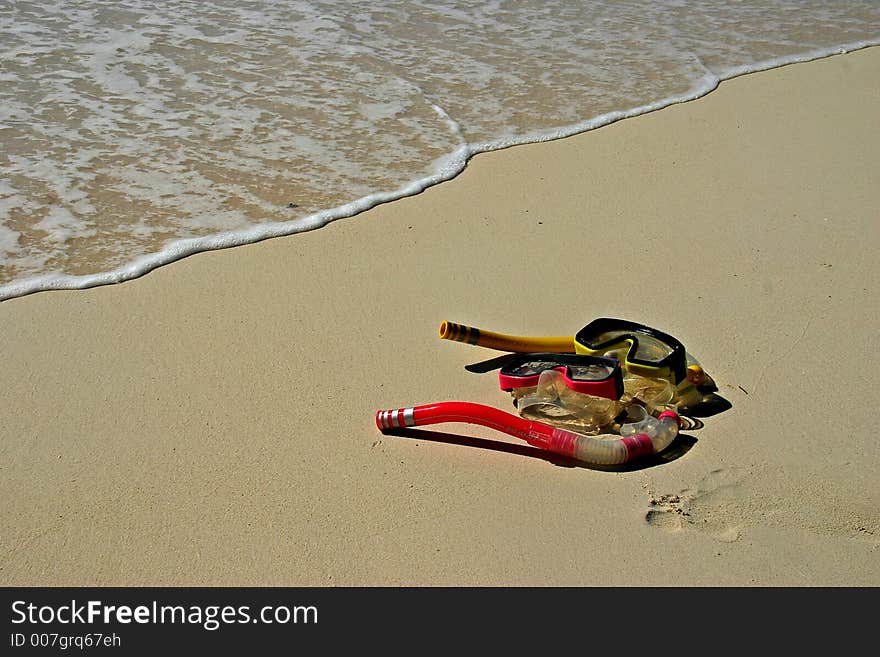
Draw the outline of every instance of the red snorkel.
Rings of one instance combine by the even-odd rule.
[[[489,406],[466,402],[444,402],[406,408],[377,411],[376,422],[379,429],[384,432],[396,428],[419,426],[449,422],[476,424],[500,431],[523,440],[536,447],[585,462],[604,465],[615,465],[659,452],[666,448],[678,434],[679,416],[671,411],[663,412],[645,432],[623,437],[608,435],[603,437],[587,436],[539,422],[525,419]]]

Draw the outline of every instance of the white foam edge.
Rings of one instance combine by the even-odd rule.
[[[532,143],[537,143],[565,138],[604,126],[627,118],[631,118],[678,104],[696,100],[712,92],[723,82],[747,74],[761,72],[797,63],[802,63],[844,54],[871,47],[880,46],[880,38],[872,40],[865,40],[822,49],[818,49],[787,57],[773,58],[750,65],[745,65],[729,69],[717,76],[706,68],[706,73],[690,91],[684,94],[668,97],[651,103],[626,110],[618,110],[597,116],[582,122],[559,128],[553,131],[529,134],[517,137],[471,145],[474,154]]]
[[[175,240],[160,252],[137,258],[128,265],[108,272],[79,276],[55,274],[30,278],[0,286],[0,302],[42,291],[83,289],[132,280],[160,267],[198,253],[255,243],[270,238],[286,236],[319,228],[338,219],[354,216],[381,204],[417,194],[432,186],[456,177],[474,155],[530,143],[538,143],[560,139],[585,132],[622,120],[700,98],[715,90],[721,82],[747,74],[764,71],[792,64],[812,61],[880,45],[880,38],[849,43],[732,68],[717,76],[709,72],[686,94],[672,96],[638,107],[606,113],[581,122],[549,131],[476,144],[463,145],[441,160],[442,164],[435,174],[413,181],[391,192],[377,192],[343,205],[288,222],[276,222],[204,237]],[[454,120],[438,110],[443,118],[455,125]]]

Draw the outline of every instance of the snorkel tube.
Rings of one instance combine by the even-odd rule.
[[[515,336],[488,331],[444,320],[439,327],[439,339],[456,341],[497,350],[518,353],[542,352],[576,354],[615,358],[625,367],[625,387],[629,390],[660,386],[664,380],[671,386],[669,398],[665,401],[680,409],[686,409],[698,405],[703,399],[704,393],[717,391],[714,381],[677,339],[656,329],[624,320],[599,317],[573,336],[539,337]],[[614,332],[623,333],[618,339],[619,344],[609,344]],[[599,343],[593,344],[590,337],[595,333]],[[635,336],[626,335],[634,331]],[[648,356],[652,352],[657,355]]]
[[[587,436],[539,422],[525,419],[486,405],[467,402],[442,402],[405,408],[377,411],[376,424],[383,433],[396,428],[419,426],[450,422],[475,424],[497,430],[522,440],[536,447],[590,464],[601,465],[618,465],[663,451],[678,435],[679,417],[674,411],[665,411],[657,418],[650,416],[639,422],[622,426],[620,435]]]
[[[443,321],[439,328],[439,339],[451,340],[502,351],[527,353],[532,352],[563,353],[575,353],[574,336],[542,337],[538,338],[532,337],[515,336],[492,332],[447,321]]]

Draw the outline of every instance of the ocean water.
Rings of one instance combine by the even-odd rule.
[[[661,0],[654,2],[493,1],[487,2],[219,0],[0,1],[0,300],[43,289],[84,287],[125,280],[189,254],[312,229],[456,176],[473,153],[561,137],[708,93],[724,78],[880,43],[879,1]]]

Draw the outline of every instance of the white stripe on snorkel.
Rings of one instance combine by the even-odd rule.
[[[416,426],[414,414],[414,406],[407,408],[379,411],[377,414],[377,423],[381,429],[399,428]]]

